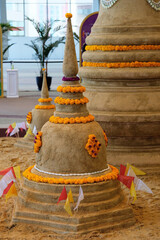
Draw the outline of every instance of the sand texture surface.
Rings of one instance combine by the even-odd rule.
[[[50,230],[43,229],[39,226],[33,226],[22,224],[11,224],[12,214],[16,198],[10,198],[6,203],[4,198],[0,198],[0,240],[16,240],[44,240],[57,239],[70,240],[74,239],[83,240],[97,240],[101,239],[118,240],[159,240],[160,238],[160,168],[157,167],[152,170],[151,168],[146,168],[147,175],[140,178],[152,189],[153,195],[141,192],[138,193],[137,200],[134,206],[131,204],[131,200],[129,197],[129,193],[128,189],[124,188],[124,191],[134,212],[136,220],[136,224],[130,228],[124,229],[120,229],[107,233],[92,232],[92,233],[81,236],[75,236],[59,235]],[[0,138],[0,171],[11,166],[15,166],[19,165],[22,172],[28,167],[35,163],[35,153],[29,150],[25,149],[15,148],[14,144],[16,140],[15,138]],[[17,187],[19,186],[20,182],[18,182]]]

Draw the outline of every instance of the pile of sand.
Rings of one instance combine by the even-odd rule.
[[[109,233],[101,233],[95,232],[81,236],[66,236],[59,235],[55,233],[50,230],[44,230],[38,226],[30,226],[22,224],[11,225],[12,212],[16,198],[10,198],[6,204],[4,198],[0,198],[0,240],[8,239],[29,240],[38,240],[61,239],[66,240],[75,239],[84,240],[95,239],[124,240],[159,240],[160,238],[160,170],[158,167],[153,169],[146,168],[147,175],[140,178],[151,188],[154,194],[153,195],[141,192],[137,195],[138,199],[135,204],[136,205],[131,205],[131,201],[129,198],[129,203],[133,209],[135,216],[136,220],[136,224],[130,228],[121,230],[117,229]],[[19,165],[22,172],[28,167],[35,163],[35,153],[27,149],[22,150],[13,146],[16,140],[15,138],[0,138],[0,171],[11,166],[15,166]],[[125,193],[127,197],[129,197],[129,193],[128,189],[124,188]],[[20,186],[20,183],[17,184]]]

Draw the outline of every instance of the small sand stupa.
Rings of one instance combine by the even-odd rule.
[[[37,131],[37,132],[41,130],[42,126],[46,123],[53,114],[56,106],[51,104],[52,98],[49,97],[48,86],[47,87],[46,73],[44,68],[43,70],[43,81],[41,93],[41,98],[38,99],[39,103],[38,106],[37,104],[33,110],[27,114],[27,121],[29,125],[29,128],[26,134],[23,139],[18,139],[18,140],[15,145],[17,147],[19,147],[24,148],[22,147],[32,148],[33,150],[34,144],[34,139],[35,137],[34,132]]]
[[[24,173],[24,180],[15,209],[13,217],[13,222],[23,222],[31,224],[37,224],[49,228],[58,233],[80,234],[98,230],[104,231],[119,227],[132,226],[135,221],[132,210],[128,207],[126,202],[118,180],[117,181],[118,170],[114,167],[107,164],[106,153],[106,149],[107,137],[98,123],[94,121],[94,117],[88,113],[86,106],[88,99],[83,97],[84,87],[80,85],[78,76],[76,76],[78,71],[71,21],[72,14],[65,14],[68,19],[67,24],[67,31],[63,69],[64,76],[62,85],[56,89],[61,95],[55,99],[56,107],[55,113],[43,127],[36,137],[35,148],[39,150],[36,156],[36,165],[28,168]],[[71,188],[74,201],[71,205],[72,217],[64,209],[64,202],[57,203],[64,186],[69,194]],[[81,201],[78,211],[73,211],[77,201],[80,186],[82,187],[84,195],[83,201]]]

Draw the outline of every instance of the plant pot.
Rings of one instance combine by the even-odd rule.
[[[37,76],[36,79],[37,84],[39,92],[40,91],[41,91],[43,81],[43,77],[39,76]],[[48,76],[46,77],[47,81],[48,90],[50,90],[51,83],[52,81],[52,77]]]

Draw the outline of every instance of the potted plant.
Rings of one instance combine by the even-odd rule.
[[[65,27],[59,25],[53,28],[52,28],[54,23],[58,21],[54,20],[56,21],[48,21],[40,23],[35,21],[34,19],[31,19],[28,17],[25,18],[32,23],[35,29],[38,34],[38,36],[35,40],[31,40],[31,43],[29,44],[25,44],[25,45],[30,47],[34,50],[36,59],[38,59],[40,63],[40,76],[36,77],[38,89],[41,90],[43,78],[42,73],[42,69],[44,68],[46,69],[46,73],[48,89],[50,90],[50,87],[52,78],[48,76],[47,71],[47,65],[49,57],[51,54],[60,43],[64,43],[64,41],[65,37],[59,37],[59,39],[54,41],[53,42],[53,37],[56,32],[60,31],[60,30]],[[52,31],[52,35],[51,33]]]
[[[10,47],[16,43],[8,44],[9,41],[8,36],[8,32],[11,31],[16,30],[21,31],[21,29],[17,27],[13,26],[8,22],[6,23],[0,23],[0,25],[2,29],[3,42],[6,44],[3,44],[7,46],[3,48],[3,57],[4,61],[7,57],[6,58],[5,54]]]

